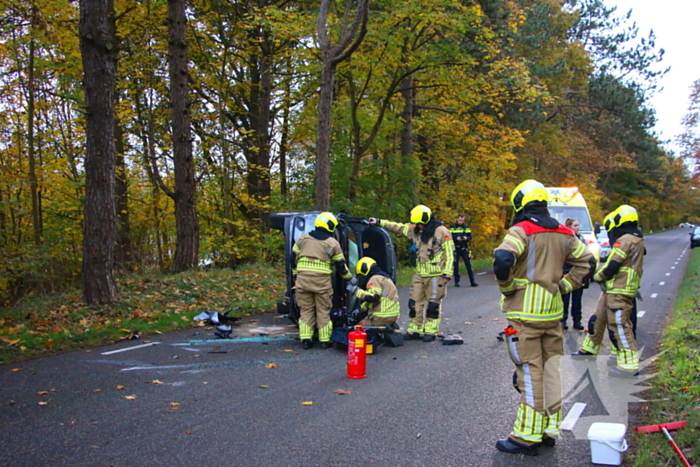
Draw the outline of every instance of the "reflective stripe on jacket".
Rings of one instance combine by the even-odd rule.
[[[331,237],[322,240],[312,237],[309,233],[301,235],[291,250],[296,254],[296,263],[293,268],[293,274],[325,274],[330,275],[333,271],[332,265],[336,262],[342,261],[344,270],[338,272],[346,279],[353,277],[344,262],[345,259],[339,243],[335,238]]]
[[[451,277],[453,275],[454,253],[454,243],[449,229],[443,225],[436,228],[433,237],[427,242],[423,242],[420,237],[420,233],[415,234],[414,230],[415,224],[407,224],[397,223],[386,220],[380,220],[379,225],[389,231],[398,235],[403,235],[413,242],[416,247],[417,255],[417,259],[415,269],[415,273],[422,277],[447,276]]]
[[[605,281],[606,293],[635,296],[639,290],[643,271],[644,239],[630,234],[626,234],[621,236],[613,246],[605,264],[599,269],[594,278],[598,282]],[[618,271],[614,276],[609,278],[602,273],[611,261],[615,261],[619,263],[620,267]]]
[[[363,301],[362,308],[368,311],[371,317],[388,317],[399,316],[400,312],[400,307],[398,293],[396,287],[391,279],[381,275],[376,275],[369,278],[367,285],[367,291],[360,288],[355,291],[355,296]],[[379,297],[378,301],[375,297]]]
[[[591,269],[593,257],[587,247],[566,227],[560,226],[559,230],[547,230],[526,221],[514,226],[510,229],[496,251],[503,250],[512,254],[515,262],[510,266],[507,279],[497,281],[503,295],[501,303],[503,311],[509,319],[520,319],[528,321],[546,321],[562,319],[563,314],[562,293],[567,293],[582,286],[582,282]],[[571,271],[562,278],[563,265],[567,262],[572,265]],[[494,267],[509,268],[498,264],[499,255],[495,255]]]

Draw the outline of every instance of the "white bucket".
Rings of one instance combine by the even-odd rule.
[[[593,464],[612,465],[621,465],[623,457],[623,453],[627,450],[628,446],[624,437],[626,432],[626,427],[624,424],[595,422],[591,425],[588,432],[588,439],[590,440],[592,461]]]

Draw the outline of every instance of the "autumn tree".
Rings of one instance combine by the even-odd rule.
[[[114,102],[116,75],[114,54],[116,49],[113,30],[113,3],[109,0],[80,0],[80,41],[85,79],[87,134],[85,165],[85,204],[83,270],[84,293],[87,304],[109,304],[117,301],[117,290],[113,275],[115,234],[115,123]]]

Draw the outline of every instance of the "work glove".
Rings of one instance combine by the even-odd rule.
[[[379,223],[379,219],[372,217],[371,216],[368,220],[369,224],[372,225],[378,225]]]
[[[346,290],[352,294],[354,294],[358,287],[357,285],[353,285],[351,282],[347,284]]]

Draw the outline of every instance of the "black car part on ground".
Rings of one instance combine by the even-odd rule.
[[[339,223],[333,235],[340,244],[349,269],[354,274],[356,262],[365,255],[373,258],[381,269],[390,275],[393,281],[396,282],[397,268],[393,242],[388,232],[379,226],[372,225],[364,218],[351,217],[344,211],[336,215]],[[295,298],[291,259],[292,247],[300,236],[313,230],[315,220],[320,211],[309,212],[275,213],[270,216],[270,228],[282,231],[285,237],[284,249],[286,282],[286,294],[277,304],[278,313],[286,315],[297,325],[300,315],[300,310]],[[334,272],[332,276],[333,296],[331,314],[334,327],[344,326],[348,324],[347,319],[350,313],[355,307],[354,298],[346,289],[348,281],[342,278],[338,272]]]

